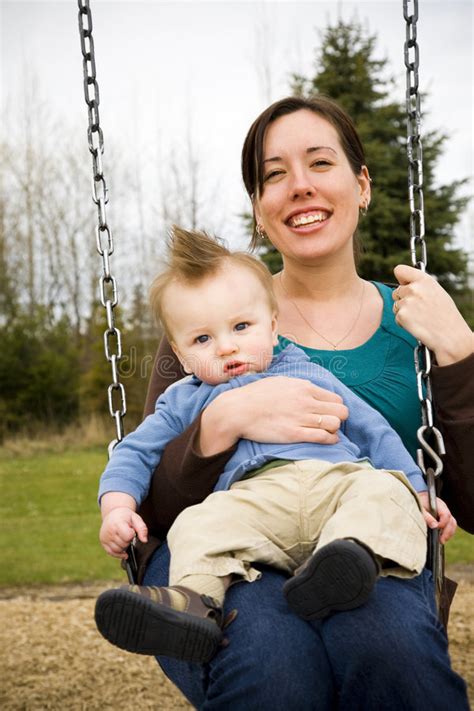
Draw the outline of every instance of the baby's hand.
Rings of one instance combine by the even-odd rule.
[[[104,517],[100,531],[99,538],[102,545],[106,552],[110,555],[117,558],[124,559],[128,557],[125,551],[133,539],[136,534],[141,542],[147,542],[148,536],[148,532],[147,527],[140,515],[131,509],[126,507],[118,507],[113,509]]]
[[[440,543],[444,544],[453,536],[457,528],[457,523],[444,501],[437,497],[436,497],[438,517],[438,521],[434,518],[430,512],[429,497],[427,492],[422,492],[417,494],[422,506],[425,522],[430,529],[440,529]]]

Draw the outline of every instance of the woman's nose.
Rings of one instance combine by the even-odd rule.
[[[316,189],[310,176],[307,171],[301,170],[293,174],[292,182],[290,188],[290,198],[293,200],[303,197],[311,197],[316,194]]]

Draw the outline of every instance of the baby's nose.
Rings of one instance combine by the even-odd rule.
[[[227,338],[219,341],[217,349],[219,355],[225,355],[233,353],[237,351],[238,349],[237,345],[233,339]]]

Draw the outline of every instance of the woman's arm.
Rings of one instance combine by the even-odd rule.
[[[393,294],[397,323],[426,345],[434,354],[436,362],[432,369],[432,376],[436,422],[444,437],[446,452],[442,482],[442,495],[461,527],[474,534],[474,335],[458,310],[453,300],[434,278],[412,267],[400,264],[394,271],[400,285]]]
[[[441,494],[461,527],[474,535],[474,353],[456,363],[445,367],[432,366],[432,378],[435,400],[436,422],[443,435],[447,454],[444,459],[444,469],[441,482]]]

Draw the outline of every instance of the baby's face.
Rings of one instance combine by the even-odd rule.
[[[172,346],[187,373],[193,373],[204,382],[213,385],[226,382],[232,377],[250,372],[259,372],[268,368],[272,359],[273,345],[277,343],[277,329],[276,314],[272,313],[265,290],[255,274],[247,268],[234,263],[225,266],[216,274],[208,277],[197,285],[171,284],[166,290],[164,297],[164,310],[172,335]]]

